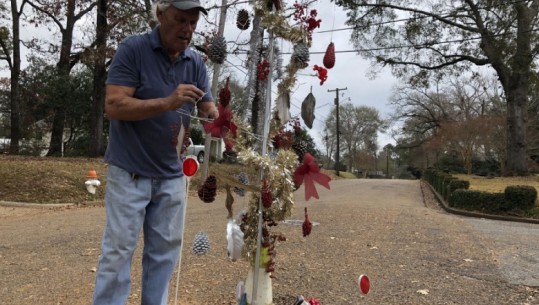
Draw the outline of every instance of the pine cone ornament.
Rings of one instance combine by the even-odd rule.
[[[312,224],[309,219],[308,216],[307,212],[307,208],[305,206],[305,219],[303,224],[302,225],[303,237],[310,235],[312,228]]]
[[[264,208],[270,208],[273,200],[271,191],[268,186],[267,184],[267,180],[264,180],[263,188],[261,194],[262,204]]]
[[[230,78],[228,76],[224,87],[220,90],[218,94],[219,98],[219,102],[223,107],[227,107],[229,104],[231,100],[231,93],[229,89],[229,82]]]
[[[223,64],[226,58],[227,54],[227,47],[225,38],[222,36],[215,36],[212,40],[211,44],[208,49],[208,58],[213,62],[217,64]]]
[[[240,172],[236,177],[240,183],[245,184],[249,184],[249,179],[246,173],[244,172]],[[245,194],[245,189],[240,188],[238,187],[234,187],[234,192],[240,196],[242,196],[242,198]]]
[[[241,9],[238,13],[236,23],[237,27],[241,30],[246,30],[249,28],[250,24],[250,19],[248,11],[244,9]]]
[[[272,0],[273,4],[274,5],[276,10],[279,11],[282,9],[282,1],[280,0]]]
[[[299,163],[303,163],[303,159],[306,152],[307,152],[307,148],[303,141],[302,141],[292,144],[292,148],[296,154],[297,154]]]
[[[202,232],[198,232],[195,236],[192,247],[192,253],[198,256],[206,254],[211,250],[210,243],[209,239],[206,233]]]
[[[224,152],[223,150],[222,156],[225,162],[231,163],[235,163],[237,162],[237,158],[238,154],[236,151],[232,150],[225,150]]]
[[[335,49],[334,44],[332,41],[328,46],[325,54],[323,60],[323,65],[328,69],[330,69],[334,67],[335,63]]]
[[[300,43],[296,45],[295,44],[293,53],[291,57],[292,62],[298,67],[301,68],[306,68],[308,65],[310,56],[308,47],[304,44]]]
[[[215,176],[211,175],[206,178],[206,179],[204,183],[198,191],[198,196],[202,201],[206,203],[210,203],[214,201],[215,199],[217,186],[216,181],[217,183]]]

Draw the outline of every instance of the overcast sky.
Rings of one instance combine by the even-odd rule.
[[[346,30],[330,32],[325,31],[347,28],[345,24],[347,14],[328,0],[321,0],[308,9],[316,9],[318,13],[317,19],[322,19],[321,26],[314,31],[311,52],[322,52],[322,54],[310,54],[310,66],[298,72],[299,78],[292,96],[292,103],[290,111],[293,116],[299,116],[302,102],[311,90],[316,99],[316,109],[315,114],[316,118],[309,133],[315,140],[321,150],[326,151],[322,146],[321,139],[324,132],[324,121],[334,106],[334,100],[337,92],[327,92],[339,88],[348,88],[340,92],[340,104],[350,103],[357,106],[369,106],[378,110],[382,118],[386,119],[392,110],[387,106],[395,80],[388,69],[384,70],[373,80],[368,77],[370,63],[354,52],[336,53],[336,65],[328,71],[328,80],[321,86],[319,80],[312,69],[314,65],[323,66],[323,57],[329,43],[333,41],[335,45],[335,51],[352,51],[354,46],[349,42],[352,30]],[[227,23],[225,33],[227,41],[235,41],[238,37],[248,39],[251,28],[241,34],[235,25],[236,15],[231,13],[227,17]],[[382,149],[386,144],[395,142],[387,135],[379,134],[379,148]],[[278,42],[284,54],[293,52],[291,44],[284,42]],[[210,10],[209,19],[217,18],[218,10]],[[283,67],[288,64],[290,55],[283,55]],[[233,54],[229,54],[228,60],[239,62]],[[243,75],[238,69],[238,79],[243,80]],[[274,89],[272,100],[276,98]]]
[[[345,28],[346,14],[338,7],[328,0],[320,0],[308,10],[315,8],[318,12],[317,18],[322,20],[320,27],[314,31],[311,52],[322,52],[322,54],[311,54],[309,66],[298,72],[298,81],[292,96],[292,103],[290,111],[293,116],[299,116],[302,102],[311,90],[316,99],[315,121],[309,133],[315,140],[320,149],[324,151],[320,140],[324,131],[324,121],[334,106],[335,92],[327,92],[339,88],[348,88],[340,92],[340,104],[350,103],[357,106],[363,105],[376,108],[384,120],[392,110],[387,106],[395,80],[388,69],[384,70],[374,79],[368,78],[370,63],[354,52],[336,53],[336,65],[328,71],[328,80],[322,85],[312,69],[314,65],[323,66],[322,60],[328,44],[333,40],[336,52],[354,50],[350,42],[351,31],[347,30],[331,32],[326,31]],[[227,41],[234,41],[238,39],[248,39],[251,28],[240,33],[235,24],[236,16],[234,10],[228,12],[225,34]],[[44,37],[51,34],[45,28],[25,27],[21,32],[21,38],[25,40],[35,36]],[[394,142],[388,135],[379,134],[379,148]],[[292,47],[288,42],[279,42],[283,53],[292,53]],[[218,20],[219,9],[214,9],[209,12],[209,20]],[[22,45],[22,67],[25,68],[27,64],[26,57],[28,53]],[[229,54],[228,61],[240,63],[242,54],[237,56]],[[7,68],[0,71],[0,77],[10,77]],[[283,66],[287,66],[290,55],[283,55]],[[237,71],[238,80],[244,79],[244,74],[237,69],[232,69]],[[246,8],[252,11],[247,4],[238,4],[237,9]],[[209,6],[217,0],[203,0],[206,6]],[[197,30],[204,30],[204,24],[200,24]],[[289,6],[294,2],[289,1]],[[272,100],[277,96],[273,95]]]

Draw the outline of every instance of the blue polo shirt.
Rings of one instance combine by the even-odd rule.
[[[193,84],[208,94],[203,97],[202,102],[213,101],[206,68],[201,56],[190,49],[185,50],[177,59],[172,61],[161,44],[158,26],[152,32],[131,36],[121,42],[111,62],[106,83],[135,88],[134,97],[142,100],[168,97],[179,84],[186,83]],[[186,103],[177,111],[169,111],[149,119],[134,121],[110,120],[109,141],[105,155],[106,162],[143,177],[160,178],[170,178],[183,176],[181,165],[176,151],[177,139],[181,124],[188,127],[190,121],[189,114],[193,112],[194,105]]]

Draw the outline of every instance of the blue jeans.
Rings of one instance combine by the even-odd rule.
[[[178,259],[183,232],[183,213],[185,213],[185,177],[170,179],[156,179],[141,177],[134,179],[129,172],[109,164],[105,198],[106,216],[106,224],[102,241],[102,250],[96,275],[93,305],[125,305],[131,286],[131,262],[141,229],[143,230],[144,242],[142,265],[142,282],[141,305],[167,305],[169,282]]]

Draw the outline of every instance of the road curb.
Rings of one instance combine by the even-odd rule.
[[[81,206],[93,206],[102,205],[103,203],[102,201],[98,201],[78,203],[28,203],[20,202],[4,201],[0,201],[0,206],[7,207],[33,208],[57,208]]]
[[[443,198],[429,183],[425,182],[433,193],[437,199],[441,206],[446,212],[463,216],[488,219],[497,220],[507,221],[528,223],[539,224],[539,219],[526,218],[509,216],[497,215],[488,214],[463,210],[450,207],[448,205]]]

